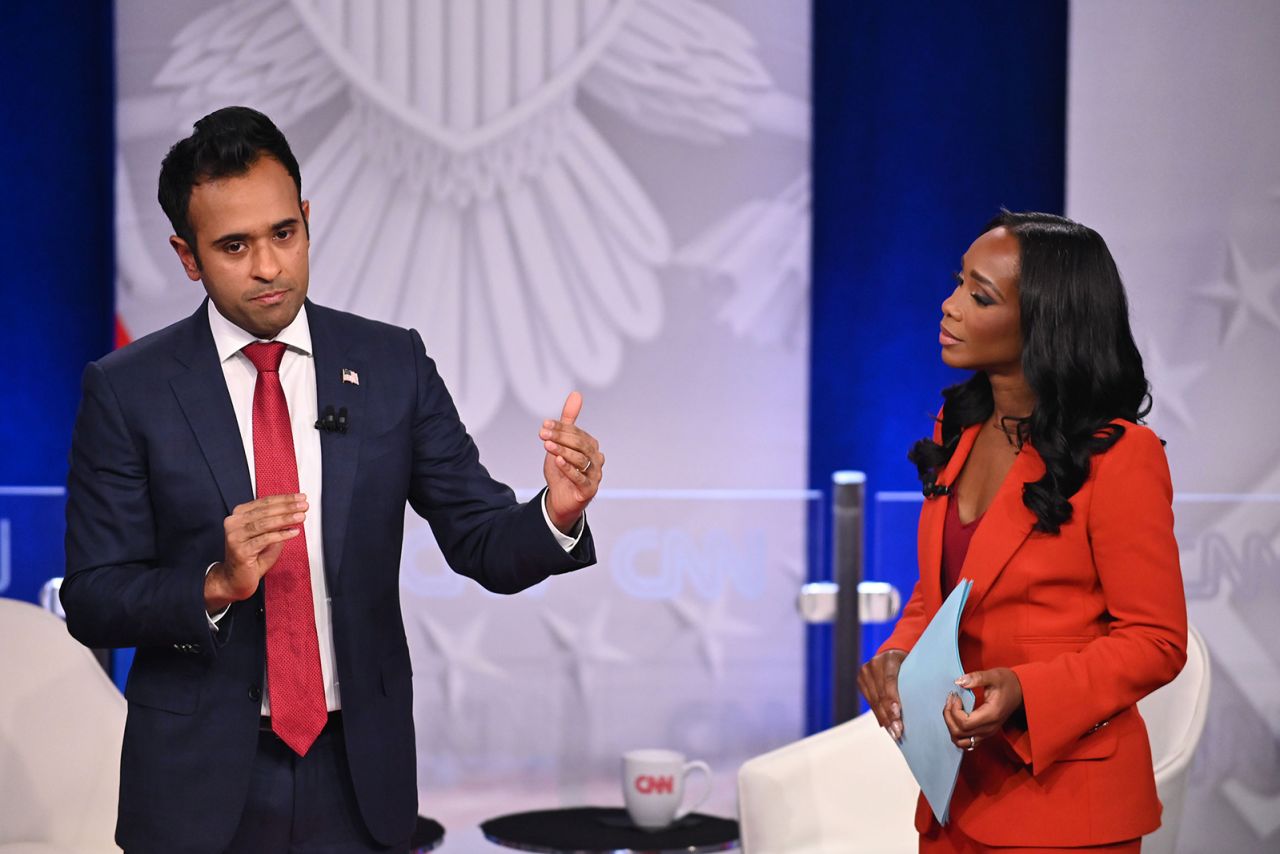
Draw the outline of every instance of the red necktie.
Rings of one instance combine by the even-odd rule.
[[[285,541],[279,558],[264,577],[267,673],[272,729],[297,755],[304,756],[327,722],[327,715],[305,534],[300,529],[299,535]],[[284,343],[252,343],[242,349],[258,370],[254,393],[252,420],[257,498],[296,493],[300,490],[289,414],[278,371],[285,348]]]

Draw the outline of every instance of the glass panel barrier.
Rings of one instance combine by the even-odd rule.
[[[516,596],[493,595],[446,568],[427,523],[408,512],[401,581],[402,609],[413,660],[420,796],[424,808],[448,827],[463,827],[513,810],[590,803],[621,804],[619,755],[628,749],[666,747],[709,762],[715,775],[706,811],[734,815],[736,772],[743,761],[803,736],[805,708],[805,627],[796,613],[796,595],[818,559],[828,522],[821,492],[805,490],[606,490],[597,497],[587,515],[598,546],[598,565],[539,585]],[[63,573],[64,491],[59,487],[0,490],[0,594],[35,601],[44,582]],[[117,651],[116,681],[124,682],[132,651]]]
[[[492,595],[445,568],[427,524],[408,515],[401,604],[413,657],[421,803],[447,826],[471,824],[500,813],[573,804],[621,804],[620,755],[631,748],[666,747],[709,762],[715,779],[706,811],[734,815],[736,772],[745,760],[804,735],[805,633],[795,602],[826,525],[821,492],[802,490],[605,490],[592,503],[587,515],[599,549],[597,566],[546,582],[511,598]]]
[[[64,569],[63,549],[65,490],[57,486],[0,486],[0,596],[38,603],[40,588],[51,578],[62,576]]]
[[[1207,723],[1193,761],[1179,837],[1179,851],[1261,851],[1280,828],[1280,681],[1280,632],[1275,631],[1280,608],[1280,560],[1277,549],[1280,532],[1280,493],[1219,494],[1187,493],[1174,495],[1175,524],[1188,603],[1188,619],[1202,634],[1210,651],[1212,674]]]

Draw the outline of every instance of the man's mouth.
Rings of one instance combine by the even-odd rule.
[[[288,292],[288,289],[275,289],[261,293],[250,298],[250,301],[255,302],[261,305],[275,305],[281,303]]]

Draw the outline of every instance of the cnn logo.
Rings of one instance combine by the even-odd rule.
[[[671,794],[674,790],[674,776],[653,776],[648,774],[636,776],[634,786],[639,794]]]

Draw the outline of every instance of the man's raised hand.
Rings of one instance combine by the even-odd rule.
[[[576,425],[582,406],[582,395],[574,390],[566,399],[560,419],[544,421],[539,434],[546,452],[544,463],[544,475],[547,485],[546,508],[552,524],[559,530],[567,534],[571,532],[596,493],[600,484],[605,458],[596,439]]]

